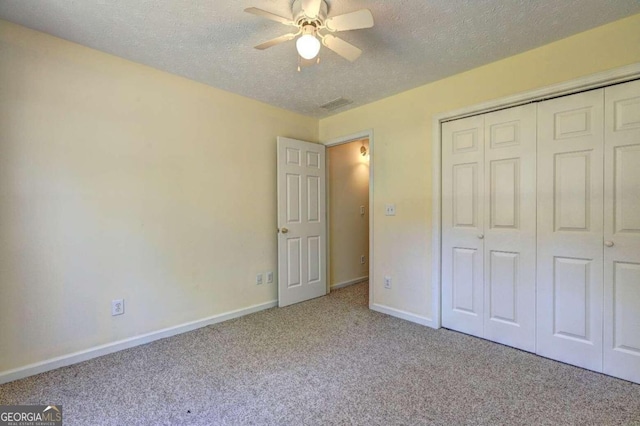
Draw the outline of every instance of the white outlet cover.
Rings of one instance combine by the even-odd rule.
[[[388,289],[390,289],[392,285],[392,280],[390,276],[385,276],[384,279],[384,287]]]
[[[395,204],[386,204],[385,207],[385,215],[388,216],[395,216],[396,212],[396,208]]]
[[[111,301],[111,312],[112,316],[124,315],[124,299],[116,299]]]

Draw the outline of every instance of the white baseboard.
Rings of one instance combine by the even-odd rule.
[[[334,290],[346,287],[352,285],[360,283],[366,281],[368,281],[369,277],[368,276],[364,276],[362,277],[361,277],[346,281],[335,284],[334,284],[330,286],[331,290]]]
[[[0,384],[6,383],[62,367],[74,364],[119,351],[183,333],[257,312],[277,306],[277,300],[212,316],[202,319],[167,328],[122,340],[94,347],[73,353],[53,358],[14,369],[0,372]]]
[[[420,316],[415,314],[400,310],[386,306],[378,304],[370,304],[369,308],[374,311],[382,313],[405,320],[433,328],[439,328],[435,322],[431,318],[425,317]]]

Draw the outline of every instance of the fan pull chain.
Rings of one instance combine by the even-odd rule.
[[[301,60],[299,55],[297,56],[298,62],[297,71],[300,72],[301,72]]]

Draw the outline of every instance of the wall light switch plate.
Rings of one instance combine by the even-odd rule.
[[[385,215],[388,216],[395,216],[396,214],[396,208],[395,204],[386,204],[385,207]]]
[[[266,282],[269,283],[273,283],[273,272],[267,272],[266,275]]]
[[[263,275],[261,274],[257,274],[256,277],[256,285],[262,285],[263,283]]]
[[[360,206],[360,215],[363,215],[364,217],[365,213],[365,206]]]

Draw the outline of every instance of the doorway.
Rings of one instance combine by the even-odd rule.
[[[366,134],[355,138],[346,138],[326,145],[327,175],[328,258],[327,270],[327,292],[369,280],[371,267],[371,240],[370,235],[372,219],[370,209],[372,204],[371,193],[371,136]]]

